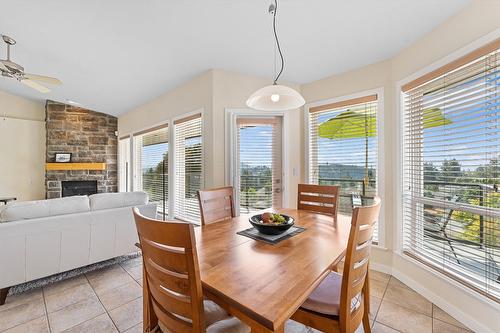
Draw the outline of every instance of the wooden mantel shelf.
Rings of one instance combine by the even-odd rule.
[[[46,170],[105,170],[106,168],[106,163],[46,163]]]

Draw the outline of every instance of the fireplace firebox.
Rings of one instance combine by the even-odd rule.
[[[91,181],[61,181],[62,193],[62,197],[65,197],[79,195],[89,195],[97,193],[97,180]]]

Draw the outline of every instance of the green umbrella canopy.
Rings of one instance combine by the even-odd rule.
[[[371,112],[347,110],[320,124],[318,130],[318,136],[322,138],[335,139],[346,139],[370,137],[376,136],[377,132],[376,114],[374,110]],[[439,108],[432,108],[423,110],[423,128],[430,128],[451,124],[451,121],[445,117]]]

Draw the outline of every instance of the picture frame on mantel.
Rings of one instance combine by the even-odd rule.
[[[56,153],[55,156],[55,162],[58,163],[71,163],[72,153]]]

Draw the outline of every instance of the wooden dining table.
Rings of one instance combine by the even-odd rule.
[[[278,212],[292,216],[295,220],[295,225],[305,228],[303,232],[273,245],[237,234],[237,232],[251,227],[246,214],[227,220],[196,228],[196,242],[203,290],[206,297],[214,301],[230,313],[250,326],[253,332],[284,332],[285,323],[294,313],[330,271],[332,266],[337,264],[343,257],[346,249],[350,227],[350,217],[339,214],[336,223],[331,216],[293,209],[279,209]]]

